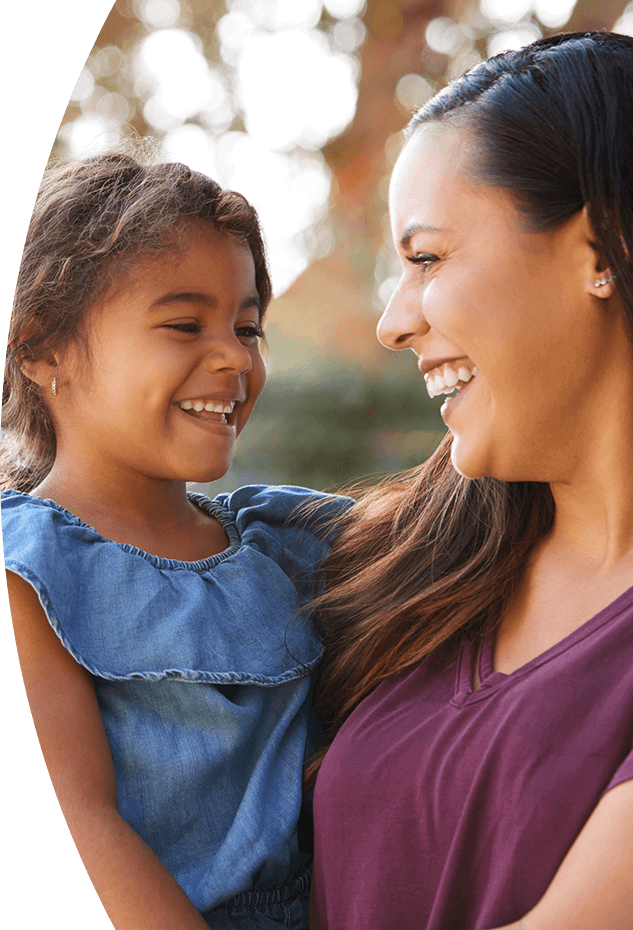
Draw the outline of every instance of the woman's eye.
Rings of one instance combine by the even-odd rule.
[[[407,260],[411,263],[422,267],[422,271],[426,271],[438,260],[437,256],[429,253],[419,253],[413,256],[407,256]]]

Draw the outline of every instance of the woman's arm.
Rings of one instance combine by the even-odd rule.
[[[497,930],[618,930],[633,930],[633,781],[627,781],[610,790],[600,801],[563,861],[543,897],[522,920]]]
[[[114,769],[91,678],[64,648],[51,628],[33,588],[15,573],[7,572],[9,596],[19,658],[30,707],[47,767],[62,810],[82,860],[109,917],[118,930],[209,930],[208,926],[167,869],[132,828],[122,819],[118,811]]]

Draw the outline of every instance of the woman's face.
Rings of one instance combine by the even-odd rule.
[[[402,276],[378,327],[379,340],[390,349],[412,348],[431,394],[440,392],[459,379],[459,392],[444,403],[441,413],[453,436],[453,465],[467,477],[493,476],[505,480],[566,481],[605,412],[616,383],[611,374],[632,367],[618,300],[603,299],[613,295],[613,285],[595,287],[601,270],[585,211],[580,211],[554,232],[529,232],[509,193],[474,180],[468,169],[473,153],[468,132],[452,125],[435,123],[422,126],[407,143],[395,167],[389,194],[393,237],[402,262]]]

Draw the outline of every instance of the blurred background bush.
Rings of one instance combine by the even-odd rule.
[[[399,275],[386,215],[389,174],[401,144],[401,131],[412,112],[444,84],[488,55],[525,44],[547,33],[605,28],[633,34],[633,4],[615,0],[272,0],[117,0],[79,77],[56,140],[52,158],[106,152],[132,137],[141,139],[163,159],[178,160],[245,194],[259,210],[268,243],[275,293],[268,324],[268,385],[240,441],[231,473],[207,491],[214,493],[247,482],[286,482],[331,489],[363,476],[384,474],[419,464],[432,452],[445,431],[438,410],[441,400],[430,401],[412,355],[393,354],[377,345],[373,330]]]

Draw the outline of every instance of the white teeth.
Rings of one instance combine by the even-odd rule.
[[[447,364],[442,370],[438,369],[432,374],[428,374],[426,377],[427,390],[431,399],[439,394],[451,394],[456,387],[460,388],[462,384],[468,383],[479,371],[474,365],[472,369],[462,365],[456,370]]]
[[[197,399],[195,400],[186,400],[179,402],[179,407],[184,410],[193,410],[197,412],[205,411],[223,414],[231,414],[235,405],[235,401],[218,401]]]
[[[204,410],[225,414],[229,414],[233,411],[234,403],[232,402],[221,402],[207,401],[204,406]]]

